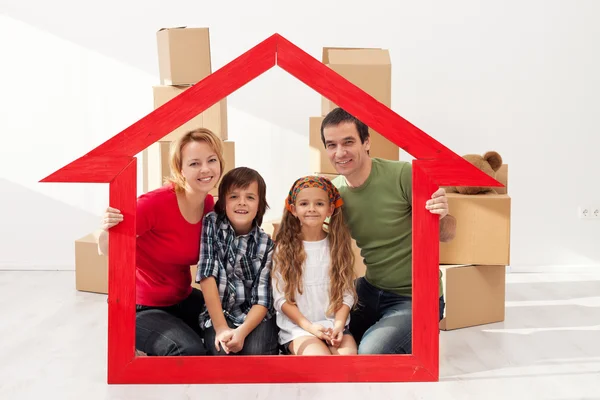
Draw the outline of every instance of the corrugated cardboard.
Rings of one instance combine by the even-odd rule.
[[[337,174],[337,172],[329,160],[326,150],[321,139],[320,128],[324,117],[309,117],[309,172],[321,174]],[[399,148],[371,129],[369,129],[371,144],[369,153],[370,157],[376,157],[391,160],[399,160]]]
[[[352,243],[352,248],[355,259],[354,266],[355,273],[357,274],[357,277],[361,277],[365,275],[366,269],[363,258],[360,253],[360,248],[356,244],[356,242],[353,238]],[[272,239],[276,241],[276,236],[278,232],[280,225],[280,220],[273,220],[271,221],[265,221],[261,227],[266,233],[270,235]]]
[[[108,260],[107,256],[98,254],[98,238],[101,232],[99,231],[87,235],[75,241],[75,265],[76,289],[80,291],[99,293],[104,294],[108,294]]]
[[[449,193],[447,195],[450,214],[456,218],[456,236],[451,242],[440,242],[439,253],[439,264],[462,264],[501,265],[505,266],[510,264],[510,233],[511,199],[508,195],[492,194],[468,195]]]
[[[503,321],[505,317],[505,266],[487,265],[440,265],[443,275],[444,292],[446,305],[444,318],[440,323],[440,330],[450,330],[485,324]]]
[[[160,82],[164,85],[193,85],[211,74],[211,64],[210,37],[208,28],[199,28],[177,27],[175,28],[166,28],[160,29],[157,33],[157,41]]]
[[[391,58],[387,49],[375,48],[355,48],[333,47],[323,47],[322,62],[327,66],[369,94],[377,100],[391,108]],[[322,115],[325,116],[328,112],[338,106],[326,98],[322,98]]]
[[[223,140],[227,140],[228,136],[227,107],[227,98],[224,98],[193,118],[188,121],[160,139],[160,141],[172,141],[176,140],[191,130],[203,127],[209,129]],[[153,87],[154,105],[154,109],[158,108],[190,88],[185,86],[177,86],[159,85]]]

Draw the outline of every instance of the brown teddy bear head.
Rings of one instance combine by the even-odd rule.
[[[488,151],[483,156],[475,154],[470,154],[463,156],[463,158],[490,176],[495,179],[496,172],[499,170],[503,162],[502,157],[495,151]],[[447,189],[447,192],[454,193],[466,194],[470,195],[488,193],[497,193],[492,187],[478,187],[466,186],[460,187],[451,187]]]

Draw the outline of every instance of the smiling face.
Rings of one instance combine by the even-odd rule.
[[[292,207],[292,214],[297,217],[301,223],[303,229],[306,228],[313,228],[322,227],[326,218],[332,215],[334,209],[334,205],[330,203],[329,197],[326,191],[320,188],[314,187],[302,189],[296,197],[295,203]]]
[[[352,122],[343,122],[336,125],[332,125],[326,126],[323,130],[323,137],[328,158],[338,173],[347,177],[360,174],[364,169],[368,168],[367,163],[369,158],[370,140],[368,136],[362,144],[356,125]]]
[[[225,205],[225,212],[230,222],[237,234],[246,234],[251,230],[253,221],[257,215],[259,204],[259,194],[258,183],[255,181],[249,184],[246,188],[238,187],[234,187],[226,194]]]
[[[188,143],[182,148],[181,153],[182,162],[181,169],[181,173],[190,191],[207,193],[216,186],[221,174],[220,162],[214,149],[207,143],[203,141],[193,141]]]

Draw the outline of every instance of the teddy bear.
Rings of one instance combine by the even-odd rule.
[[[502,158],[498,152],[494,151],[488,151],[483,156],[476,154],[466,154],[463,158],[488,175],[496,180],[496,172],[499,170],[503,163]],[[496,190],[490,187],[459,186],[459,187],[452,186],[448,187],[445,187],[447,193],[455,193],[471,195],[491,193],[492,194],[497,194]]]

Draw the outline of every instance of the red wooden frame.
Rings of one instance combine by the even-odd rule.
[[[124,221],[111,230],[109,237],[108,383],[237,383],[296,382],[368,382],[437,381],[439,377],[438,284],[439,219],[425,209],[425,202],[439,186],[503,186],[479,170],[338,74],[278,34],[274,34],[254,47],[88,153],[45,178],[40,182],[77,182],[110,183],[110,205],[123,211]],[[407,355],[307,356],[135,357],[135,268],[136,154],[266,71],[277,65],[322,95],[339,105],[415,157],[413,166],[413,354]]]

